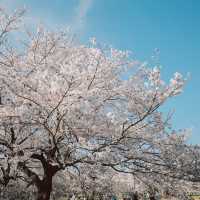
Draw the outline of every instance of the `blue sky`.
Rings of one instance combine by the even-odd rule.
[[[99,42],[110,44],[115,47],[121,49],[127,49],[133,51],[134,57],[142,61],[159,62],[162,66],[162,77],[166,80],[170,78],[174,72],[179,71],[185,75],[190,71],[191,77],[186,86],[183,94],[169,101],[163,109],[166,112],[175,109],[172,121],[175,128],[192,128],[193,134],[190,142],[195,143],[200,143],[200,73],[200,0],[191,0],[187,1],[181,0],[51,0],[0,0],[0,5],[8,9],[13,9],[25,6],[27,9],[27,22],[31,25],[37,23],[42,22],[52,29],[57,28],[71,27],[74,32],[80,37],[81,41],[85,42],[91,37],[95,36]],[[159,60],[152,59],[155,48],[159,48]]]

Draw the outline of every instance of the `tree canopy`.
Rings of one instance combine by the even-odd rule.
[[[36,32],[26,31],[19,23],[24,11],[18,11],[11,15],[6,14],[1,8],[0,19],[0,164],[1,168],[0,183],[5,186],[11,181],[22,179],[29,186],[35,186],[38,190],[38,200],[49,200],[52,189],[52,179],[58,171],[65,170],[78,174],[90,167],[94,168],[99,173],[93,173],[93,177],[103,174],[106,169],[124,173],[129,173],[141,180],[156,180],[162,184],[161,180],[172,179],[179,179],[193,181],[199,181],[199,147],[185,144],[186,130],[178,131],[173,130],[169,122],[170,117],[162,114],[160,107],[169,99],[179,94],[185,84],[185,80],[180,73],[176,72],[168,84],[161,79],[159,66],[151,67],[144,63],[131,58],[128,51],[123,51],[101,46],[93,39],[89,45],[82,45],[73,40],[73,36],[65,32],[50,32],[40,26]],[[11,35],[14,30],[21,33],[20,47],[12,43]]]

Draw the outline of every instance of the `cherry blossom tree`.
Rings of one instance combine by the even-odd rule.
[[[41,27],[35,32],[23,31],[20,45],[13,45],[8,34],[16,30],[23,11],[17,12],[10,16],[0,9],[0,42],[0,158],[1,174],[0,183],[5,186],[11,181],[20,180],[27,182],[27,187],[35,186],[38,192],[37,200],[49,200],[52,190],[53,175],[62,170],[72,171],[78,174],[83,167],[108,168],[118,172],[130,173],[140,178],[154,176],[199,181],[199,150],[185,144],[186,131],[177,132],[171,129],[168,118],[163,115],[159,108],[170,98],[177,95],[181,92],[185,82],[181,74],[176,72],[168,84],[161,80],[159,67],[149,67],[145,64],[131,58],[129,52],[117,50],[110,47],[100,47],[94,39],[87,45],[81,45],[76,42],[71,35],[65,32],[50,32]]]

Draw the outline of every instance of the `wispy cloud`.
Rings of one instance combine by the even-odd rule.
[[[11,11],[19,8],[23,8],[25,6],[19,1],[21,0],[13,0],[15,1],[11,0],[0,0],[0,6],[8,11]]]
[[[37,26],[37,25],[41,23],[51,29],[62,28],[67,26],[76,34],[82,34],[85,30],[87,26],[87,19],[88,13],[93,5],[95,0],[76,0],[77,4],[72,9],[75,11],[70,14],[71,21],[66,22],[66,24],[62,23],[64,22],[57,21],[57,16],[55,16],[55,13],[51,13],[51,15],[47,17],[42,13],[40,12],[34,7],[30,4],[33,1],[27,2],[23,0],[0,0],[0,7],[4,7],[7,11],[11,12],[16,9],[23,8],[25,8],[27,11],[24,17],[24,24],[25,24],[27,28],[33,28]],[[53,3],[49,5],[49,6],[53,6]]]
[[[15,10],[20,9],[25,9],[25,14],[23,18],[23,24],[28,30],[32,29],[32,30],[36,28],[38,25],[43,24],[48,25],[48,29],[50,26],[50,28],[55,27],[55,24],[52,23],[51,20],[49,20],[43,16],[42,17],[41,13],[37,13],[37,12],[38,11],[31,7],[30,2],[29,3],[25,3],[25,1],[21,0],[0,0],[0,7],[1,7],[7,11],[5,12],[11,13]]]
[[[79,3],[75,9],[75,15],[72,21],[72,23],[71,28],[75,31],[82,31],[84,28],[86,24],[86,21],[87,15],[90,9],[91,8],[94,1],[95,0],[79,0]]]

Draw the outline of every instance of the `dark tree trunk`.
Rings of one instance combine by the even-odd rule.
[[[134,200],[139,200],[139,196],[137,192],[135,192],[131,194],[131,199]]]
[[[150,200],[156,200],[154,196],[150,196]]]
[[[52,185],[53,177],[59,169],[59,167],[57,166],[52,166],[51,164],[47,164],[44,168],[44,176],[42,180],[37,184],[38,193],[37,200],[49,200],[50,198],[50,197],[52,190]]]
[[[19,162],[18,166],[24,171],[31,180],[30,184],[35,184],[37,188],[37,200],[49,200],[52,190],[52,184],[53,176],[61,169],[59,165],[52,165],[52,160],[48,158],[48,159],[45,158],[43,154],[39,154],[35,153],[31,155],[31,158],[34,159],[38,160],[42,163],[44,174],[42,181],[40,178],[37,173],[28,168],[30,167],[26,166],[24,162]],[[49,151],[47,156],[55,156],[53,155],[49,154],[53,152],[52,151],[53,150]],[[55,147],[53,151],[55,154]]]
[[[134,195],[132,199],[135,200],[139,200],[139,198],[137,194],[135,195]]]
[[[52,190],[52,179],[53,177],[51,176],[49,177],[47,177],[44,179],[43,180],[38,186],[38,189],[37,200],[49,200],[50,198],[50,197]]]

